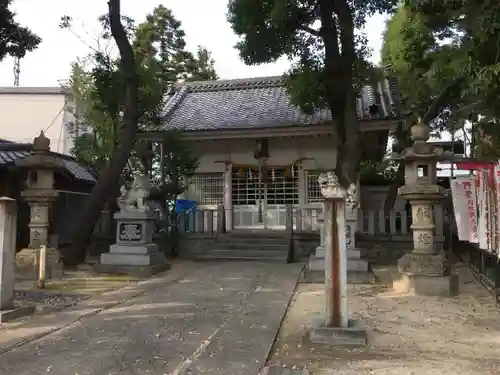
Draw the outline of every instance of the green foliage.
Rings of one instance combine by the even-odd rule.
[[[317,24],[325,23],[325,16],[331,20],[334,14],[325,15],[326,9],[322,8],[319,1],[307,0],[230,0],[228,10],[228,18],[235,33],[241,37],[237,47],[244,62],[250,65],[273,62],[284,55],[295,62],[288,75],[288,86],[294,102],[307,112],[311,112],[313,108],[324,108],[331,104],[333,91],[339,91],[334,86],[342,86],[340,77],[332,77],[325,67],[328,58],[325,48],[329,44],[341,45],[340,39],[336,38],[332,40],[324,32],[325,27],[316,28]],[[350,21],[357,30],[353,42],[356,54],[346,69],[355,69],[354,77],[362,81],[366,79],[371,66],[366,60],[369,54],[366,44],[366,38],[362,31],[366,19],[374,14],[392,11],[398,0],[374,0],[372,1],[336,2],[339,4],[344,3],[351,13]],[[340,68],[342,62],[342,52],[328,62]],[[332,11],[338,16],[343,10],[335,4]],[[341,34],[342,25],[335,32]]]
[[[210,52],[200,46],[196,56],[185,49],[184,32],[170,10],[160,5],[147,16],[145,21],[137,26],[130,18],[122,16],[122,22],[128,35],[133,39],[132,45],[135,53],[139,83],[139,99],[138,103],[139,123],[142,129],[156,128],[160,123],[161,115],[164,104],[165,93],[172,84],[180,80],[217,79],[213,61]],[[116,148],[117,136],[122,125],[122,116],[126,95],[124,73],[119,60],[113,58],[101,50],[96,50],[87,58],[76,62],[73,66],[70,84],[75,103],[75,116],[79,125],[83,124],[91,128],[91,133],[76,137],[74,147],[71,152],[80,162],[99,171],[110,159],[112,152]],[[106,15],[99,18],[102,25],[101,39],[106,40],[110,39],[109,23]],[[72,18],[66,16],[61,19],[61,27],[71,29]],[[129,172],[125,169],[124,176]]]
[[[334,1],[312,0],[230,0],[228,7],[228,19],[234,31],[240,38],[237,47],[244,62],[251,65],[273,62],[284,56],[294,63],[286,75],[287,88],[293,104],[298,105],[305,113],[311,113],[320,108],[326,108],[331,111],[333,123],[338,134],[339,144],[336,172],[342,185],[347,186],[357,179],[358,166],[361,155],[359,144],[359,130],[356,109],[356,94],[360,87],[373,79],[373,68],[367,60],[370,51],[367,47],[367,39],[363,29],[367,18],[377,13],[392,12],[400,0],[338,0]]]
[[[41,38],[35,34],[29,29],[22,26],[14,19],[15,15],[9,8],[12,2],[11,0],[2,0],[0,3],[0,61],[9,56],[20,58],[24,57],[26,53],[35,50],[41,42]]]
[[[157,143],[153,143],[153,158],[151,178],[155,187],[150,196],[151,199],[157,201],[164,207],[171,206],[177,198],[180,195],[187,189],[190,180],[197,170],[199,163],[199,158],[193,152],[186,142],[182,140],[179,132],[172,130],[166,132],[163,144]]]
[[[155,201],[161,206],[163,214],[162,231],[163,248],[170,249],[173,256],[177,255],[176,249],[179,238],[178,234],[177,217],[175,210],[175,201],[188,187],[190,180],[197,170],[199,163],[199,159],[193,152],[187,143],[183,141],[179,132],[173,130],[166,132],[163,143],[154,142],[152,150],[153,159],[152,157],[151,179],[154,186],[148,199]]]
[[[388,23],[382,53],[383,60],[399,79],[407,107],[410,111],[421,114],[430,108],[437,100],[441,101],[437,107],[437,112],[447,108],[453,116],[449,118],[449,123],[457,123],[462,119],[475,118],[478,113],[488,118],[497,118],[500,113],[497,103],[500,92],[500,9],[495,1],[455,1],[405,0],[395,15]],[[432,120],[438,113],[433,113]]]
[[[392,160],[388,158],[383,158],[380,162],[368,161],[362,161],[360,164],[360,168],[359,172],[360,176],[360,183],[364,185],[377,186],[387,186],[392,184],[396,178],[397,167],[398,167],[397,163]]]

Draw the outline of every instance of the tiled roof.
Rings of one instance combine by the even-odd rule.
[[[166,128],[172,128],[190,131],[195,130],[230,129],[242,129],[298,125],[321,124],[331,120],[330,110],[317,110],[313,115],[308,115],[292,104],[282,77],[264,77],[260,78],[193,82],[183,84],[174,88],[169,95],[164,112],[164,123]],[[385,79],[377,85],[364,87],[358,98],[358,115],[360,119],[366,120],[373,119],[394,118],[398,117],[399,97],[394,83],[389,79]]]
[[[33,154],[32,145],[30,144],[19,144],[11,142],[0,142],[0,167],[9,165],[15,162],[16,160],[21,159]],[[67,156],[55,153],[51,153],[60,159],[65,168],[75,179],[91,183],[95,183],[96,179],[92,173],[86,168],[80,165],[74,160]]]

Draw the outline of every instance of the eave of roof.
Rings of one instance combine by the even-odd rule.
[[[23,144],[10,142],[6,143],[0,142],[0,168],[5,167],[11,167],[17,160],[26,158],[34,153],[32,144]],[[96,178],[93,172],[77,163],[75,159],[70,156],[53,152],[49,152],[49,154],[59,159],[67,172],[77,180],[92,184],[96,182]]]
[[[168,95],[168,99],[163,112],[164,129],[178,129],[184,131],[193,131],[235,129],[252,129],[301,125],[314,125],[331,122],[330,110],[320,109],[311,114],[305,114],[290,102],[290,98],[286,90],[283,77],[273,76],[230,80],[190,82],[176,85]],[[362,120],[374,119],[383,120],[394,120],[398,118],[399,98],[393,82],[387,77],[380,84],[364,87],[358,100],[358,117]],[[376,114],[368,112],[374,109],[369,106],[375,106]]]

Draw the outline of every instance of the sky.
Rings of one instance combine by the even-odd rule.
[[[35,0],[13,0],[13,10],[17,13],[16,20],[22,25],[28,27],[42,38],[42,42],[38,49],[27,54],[21,62],[20,86],[59,86],[58,81],[69,79],[70,65],[76,58],[88,55],[91,47],[97,47],[95,39],[99,32],[97,17],[107,12],[107,0],[49,0],[45,1]],[[186,40],[188,49],[195,51],[198,45],[202,45],[212,52],[217,72],[222,79],[280,75],[289,68],[288,60],[283,59],[275,63],[256,66],[246,66],[240,59],[234,46],[238,40],[226,19],[227,0],[122,0],[122,13],[140,22],[159,4],[171,9],[178,20],[180,20],[186,33]],[[378,62],[381,43],[381,36],[385,26],[385,16],[375,16],[367,22],[366,28],[370,46],[374,52],[372,58],[373,62]],[[13,59],[5,59],[0,64],[0,86],[12,86],[14,80]],[[60,18],[65,15],[72,16],[75,31],[79,38],[69,31],[59,29]]]

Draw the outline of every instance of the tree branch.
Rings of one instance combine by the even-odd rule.
[[[319,31],[312,28],[308,26],[302,25],[303,26],[299,26],[299,29],[306,32],[311,33],[309,34],[313,35],[317,37],[320,37],[321,35]]]
[[[441,109],[448,101],[450,97],[451,92],[460,86],[464,82],[465,77],[461,76],[456,78],[447,86],[443,90],[433,101],[428,109],[422,118],[422,123],[427,123],[431,121],[439,115]]]

